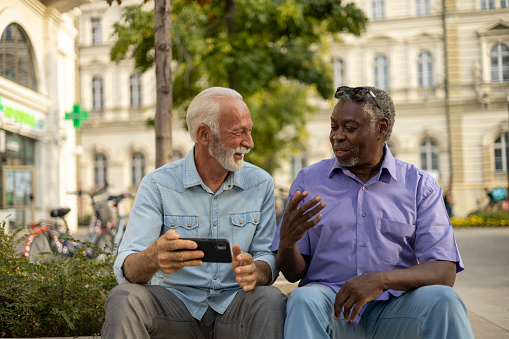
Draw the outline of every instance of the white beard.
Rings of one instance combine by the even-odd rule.
[[[214,136],[209,148],[209,152],[211,156],[217,160],[226,170],[231,171],[240,171],[243,167],[244,163],[243,159],[235,162],[234,155],[235,153],[239,153],[244,155],[250,152],[250,148],[240,146],[234,149],[225,147],[220,137]]]

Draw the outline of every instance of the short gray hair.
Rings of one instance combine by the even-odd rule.
[[[199,93],[191,102],[187,110],[186,120],[188,129],[192,140],[196,143],[198,141],[196,133],[198,126],[202,123],[210,127],[213,134],[218,135],[219,129],[220,99],[239,99],[243,100],[242,96],[236,91],[230,88],[218,87],[211,87]]]
[[[363,108],[371,117],[371,123],[376,124],[381,118],[387,118],[389,123],[386,135],[384,141],[388,141],[391,135],[395,120],[395,107],[393,102],[389,94],[382,90],[374,87],[363,87],[371,91],[376,97],[381,106],[382,109],[380,109],[374,99],[367,93],[361,102],[364,104]],[[338,98],[338,102],[339,101],[346,98],[350,98],[348,94],[345,93]],[[365,98],[370,97],[370,100]]]

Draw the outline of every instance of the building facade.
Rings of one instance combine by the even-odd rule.
[[[75,40],[78,32],[76,27],[77,11],[76,7],[88,1],[84,0],[20,0],[10,1],[2,0],[0,4],[0,190],[0,220],[7,220],[9,228],[24,227],[29,223],[42,218],[48,219],[50,210],[57,207],[70,207],[72,211],[68,218],[72,228],[76,227],[76,199],[66,193],[76,189],[75,134],[72,121],[65,120],[65,113],[71,111],[77,98],[76,81],[76,65]]]
[[[485,197],[485,188],[508,187],[508,156],[506,152],[509,128],[509,0],[361,0],[353,2],[369,16],[367,31],[360,37],[340,35],[340,43],[334,43],[330,51],[334,74],[335,86],[373,86],[386,90],[394,100],[396,107],[396,120],[389,146],[395,156],[431,173],[445,190],[452,188],[455,215],[461,217],[478,208],[478,202]],[[118,189],[135,189],[142,176],[153,169],[155,139],[153,129],[145,128],[145,120],[155,114],[155,82],[153,74],[135,75],[132,60],[113,65],[109,60],[112,24],[121,18],[118,6],[109,7],[101,0],[81,7],[79,48],[80,54],[80,86],[83,106],[91,111],[91,118],[80,134],[83,148],[80,179],[85,187],[100,187],[105,178]],[[300,168],[333,156],[329,142],[330,116],[334,103],[332,90],[331,101],[316,101],[318,112],[310,119],[308,148],[291,159],[274,177],[277,187],[287,188]],[[185,155],[192,145],[181,121],[175,120],[173,132],[177,157]]]

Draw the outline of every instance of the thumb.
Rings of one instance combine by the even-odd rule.
[[[170,229],[164,235],[164,237],[168,240],[176,240],[180,238],[180,237],[174,230]]]
[[[239,245],[238,244],[234,244],[232,247],[232,252],[234,261],[235,260],[237,260],[237,256],[241,254],[241,250]]]

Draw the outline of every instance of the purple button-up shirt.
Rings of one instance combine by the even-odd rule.
[[[298,285],[303,286],[309,283],[319,283],[330,287],[337,293],[346,281],[353,277],[373,272],[407,268],[423,262],[442,260],[456,262],[457,272],[463,271],[463,264],[455,240],[453,231],[442,198],[442,190],[436,182],[428,173],[398,159],[394,158],[386,146],[385,157],[379,173],[372,178],[365,184],[346,168],[341,167],[335,158],[321,161],[302,170],[292,184],[289,194],[289,199],[298,191],[308,191],[309,195],[302,204],[318,195],[327,203],[326,207],[321,211],[322,219],[315,227],[308,231],[298,243],[298,247],[301,253],[310,256],[310,265],[306,274]],[[390,294],[397,297],[403,294],[403,291],[386,290],[375,300],[387,300]],[[272,247],[272,251],[277,251],[279,243],[279,224]]]

